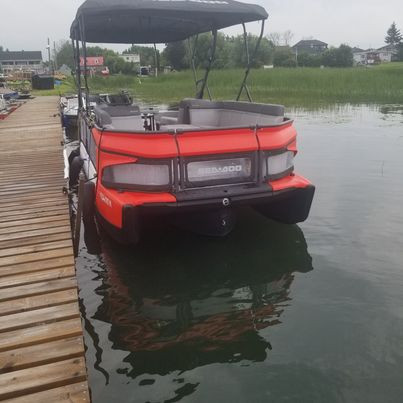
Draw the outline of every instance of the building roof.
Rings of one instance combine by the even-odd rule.
[[[322,45],[323,46],[328,46],[328,44],[319,40],[313,39],[311,40],[302,40],[297,43],[293,46],[293,48],[298,47],[310,47],[311,45],[318,46]]]
[[[365,52],[365,50],[357,47],[353,47],[355,48],[352,48],[352,52],[355,53],[361,53]]]
[[[2,51],[4,52],[0,52],[0,61],[38,61],[38,60],[42,61],[42,52],[40,51]]]
[[[389,44],[387,45],[382,47],[376,50],[381,51],[387,51],[396,52],[396,46],[394,45]]]

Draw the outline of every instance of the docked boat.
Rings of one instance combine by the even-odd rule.
[[[6,101],[4,98],[3,94],[0,94],[0,112],[6,109],[7,106]]]
[[[60,102],[60,106],[62,119],[62,123],[63,127],[69,128],[73,127],[77,127],[78,118],[78,114],[79,104],[77,95],[62,97]]]
[[[10,93],[6,91],[5,90],[4,92],[2,88],[0,88],[0,120],[4,120],[5,119],[21,105],[21,103],[13,99],[11,99],[6,95]]]
[[[308,216],[314,194],[314,185],[294,171],[294,158],[297,152],[296,139],[297,134],[292,120],[285,116],[283,106],[253,102],[247,83],[253,59],[264,32],[264,23],[269,15],[262,7],[230,0],[223,2],[202,1],[162,2],[138,0],[121,0],[111,3],[100,0],[86,0],[79,9],[71,28],[77,70],[80,148],[71,158],[70,179],[78,177],[77,170],[83,169],[88,180],[85,186],[84,203],[84,218],[96,215],[100,223],[116,239],[125,243],[137,243],[149,215],[169,214],[184,227],[209,235],[220,236],[228,234],[235,225],[238,206],[245,205],[251,206],[267,217],[288,224],[304,221]],[[91,108],[89,104],[89,87],[86,74],[81,82],[80,55],[86,60],[86,43],[168,43],[182,40],[210,31],[212,40],[206,71],[202,79],[196,81],[196,97],[182,100],[176,112],[146,112],[132,103],[115,103],[102,102]],[[205,94],[209,95],[208,78],[214,58],[218,30],[239,24],[243,26],[247,42],[245,22],[261,22],[260,36],[254,54],[250,58],[246,42],[248,64],[236,100],[222,101],[203,99]],[[248,102],[239,101],[244,93]]]
[[[26,100],[31,98],[31,92],[27,89],[23,89],[19,91],[18,92],[18,99],[21,100]]]

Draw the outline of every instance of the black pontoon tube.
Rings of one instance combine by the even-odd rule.
[[[209,56],[209,61],[208,65],[206,69],[205,75],[203,79],[201,79],[202,85],[202,86],[196,97],[198,99],[203,99],[204,93],[205,87],[206,89],[208,77],[214,60],[217,42],[217,31],[216,29],[212,31],[213,36],[213,40],[210,57]],[[209,92],[209,94],[211,100],[211,96]]]
[[[245,24],[242,24],[244,31],[245,48],[247,55],[247,68],[245,72],[244,78],[236,100],[237,102],[240,98],[244,89],[247,95],[249,102],[252,102],[252,98],[249,89],[247,85],[247,80],[253,63],[256,58],[257,54],[264,32],[265,20],[262,20],[261,31],[252,57],[250,60],[249,53],[248,38],[247,36]]]

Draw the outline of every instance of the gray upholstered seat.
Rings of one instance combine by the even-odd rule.
[[[227,101],[213,101],[193,99],[185,99],[179,104],[178,124],[189,124],[194,126],[223,128],[228,127],[241,127],[258,125],[267,126],[281,124],[284,120],[284,107],[279,105],[273,105],[254,103]]]
[[[116,105],[100,104],[95,107],[94,111],[96,118],[96,122],[99,126],[108,130],[125,131],[139,131],[144,130],[144,122],[141,117],[140,108],[136,105]]]

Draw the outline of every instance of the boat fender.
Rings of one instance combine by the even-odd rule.
[[[68,157],[68,159],[69,165],[70,165],[75,157],[80,156],[80,150],[81,149],[77,148],[72,151],[71,152]]]
[[[79,177],[79,175],[83,165],[83,161],[79,156],[75,156],[72,160],[69,167],[69,184],[70,188],[71,188],[77,185]]]
[[[92,182],[86,182],[84,185],[83,197],[83,201],[82,206],[83,210],[82,212],[84,224],[87,223],[94,221],[95,213],[95,184]]]

